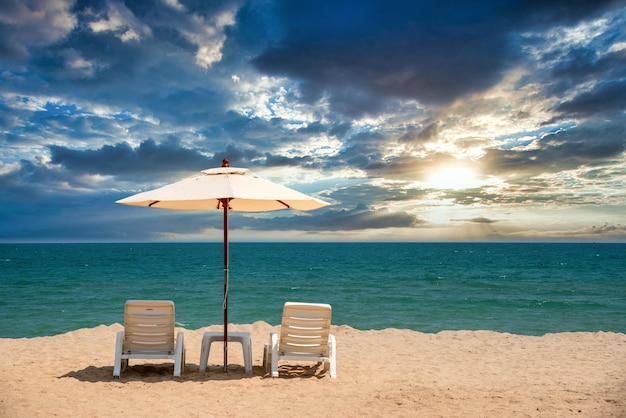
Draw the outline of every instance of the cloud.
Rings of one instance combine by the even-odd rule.
[[[603,115],[603,117],[611,115],[622,117],[623,113],[626,109],[626,81],[623,79],[599,83],[593,90],[579,94],[571,100],[558,104],[555,109],[558,112],[562,113],[562,117],[585,117]],[[626,69],[626,58],[622,64]],[[624,75],[626,77],[626,71]]]
[[[294,229],[306,231],[355,231],[367,229],[374,229],[414,227],[419,221],[412,215],[402,212],[391,212],[385,209],[374,209],[361,204],[352,209],[334,210],[318,210],[306,215],[302,215],[283,217],[274,217],[265,219],[257,218],[249,218],[237,220],[237,227],[247,229],[290,230]]]
[[[0,211],[6,221],[0,231],[2,239],[62,236],[143,239],[200,239],[214,230],[194,215],[120,209],[111,202],[139,190],[171,182],[204,168],[219,166],[222,159],[333,202],[331,208],[304,214],[241,215],[240,231],[281,231],[281,236],[318,231],[355,238],[415,237],[416,228],[434,239],[466,237],[524,236],[524,230],[561,237],[572,231],[582,234],[587,225],[624,225],[624,202],[626,134],[624,2],[618,1],[573,2],[560,0],[530,1],[443,2],[402,0],[393,4],[367,0],[246,2],[241,0],[197,1],[7,1],[0,12]],[[611,239],[626,235],[616,227]],[[560,210],[557,223],[553,210]]]
[[[95,15],[88,25],[91,30],[96,33],[105,32],[111,32],[123,42],[135,41],[139,41],[146,37],[151,36],[151,31],[150,27],[138,20],[132,12],[122,2],[111,0],[106,3],[105,9]]]
[[[536,142],[537,148],[526,150],[501,150],[494,149],[488,150],[486,154],[481,160],[490,169],[502,173],[518,173],[535,174],[555,172],[563,170],[571,170],[609,158],[618,158],[626,148],[626,133],[624,125],[620,123],[600,123],[590,122],[554,133],[546,135]]]
[[[392,212],[385,209],[380,209],[370,208],[364,205],[359,205],[353,209],[327,213],[325,216],[320,215],[312,225],[327,231],[344,231],[370,229],[397,228],[413,227],[419,223],[415,216],[401,211]]]
[[[48,96],[81,105],[89,111],[91,107],[108,106],[123,112],[146,115],[164,123],[191,124],[220,120],[226,107],[222,86],[226,77],[207,77],[206,70],[220,61],[227,28],[233,23],[237,8],[228,2],[204,4],[193,12],[179,11],[157,2],[149,9],[138,3],[124,3],[116,1],[106,1],[101,3],[91,2],[75,4],[71,16],[75,23],[75,30],[68,36],[41,35],[47,45],[40,47],[26,36],[23,49],[33,48],[33,57],[27,62],[32,71],[13,85],[28,96],[38,82]],[[20,14],[7,12],[7,33],[21,32]],[[32,5],[34,15],[45,15],[46,7],[56,2],[44,2],[39,5]],[[49,27],[44,23],[38,22],[42,28]],[[0,56],[7,56],[0,48]]]
[[[600,225],[593,225],[582,232],[600,235],[607,235],[622,234],[626,233],[626,225],[616,224],[611,224],[607,222]]]
[[[479,218],[461,219],[451,219],[452,222],[464,222],[482,224],[490,224],[495,223],[500,221],[482,217],[477,217]]]
[[[159,144],[151,140],[144,141],[135,150],[126,143],[120,143],[113,146],[106,145],[97,150],[86,150],[82,151],[69,149],[61,146],[50,146],[51,158],[51,163],[60,165],[73,172],[80,173],[111,175],[138,174],[156,174],[164,176],[170,173],[179,173],[183,167],[190,171],[198,171],[207,167],[212,160],[193,150],[182,148],[174,138],[163,143]]]
[[[0,55],[19,60],[27,57],[29,48],[52,44],[68,35],[77,23],[76,17],[70,10],[74,2],[73,0],[57,0],[53,1],[45,0],[4,0],[0,13]]]
[[[503,3],[495,1],[478,4],[465,2],[403,1],[391,7],[379,2],[362,2],[358,6],[348,1],[337,2],[331,7],[319,7],[317,2],[307,0],[294,3],[287,2],[280,5],[278,12],[284,25],[283,36],[253,61],[258,69],[272,75],[286,76],[314,84],[331,96],[334,109],[348,115],[353,114],[358,96],[397,97],[416,99],[424,103],[445,104],[463,96],[486,89],[499,81],[503,73],[519,62],[519,52],[511,49],[511,35],[515,30],[544,27],[549,24],[566,24],[584,16],[590,16],[610,5],[610,1],[571,4],[560,1]]]

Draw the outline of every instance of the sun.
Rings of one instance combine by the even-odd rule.
[[[476,171],[471,168],[460,166],[445,166],[437,169],[429,175],[426,181],[426,186],[430,188],[439,189],[459,190],[479,187],[481,184],[477,176]]]

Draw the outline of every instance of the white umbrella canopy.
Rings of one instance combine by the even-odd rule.
[[[298,210],[311,210],[320,208],[328,205],[328,203],[286,187],[266,180],[254,174],[245,168],[225,167],[202,170],[198,174],[180,181],[153,190],[140,193],[117,201],[116,203],[135,206],[145,206],[159,208],[181,210],[208,210],[221,209],[225,198],[228,199],[230,210],[246,212],[256,212],[271,211],[291,208]]]
[[[130,196],[115,202],[126,205],[179,210],[223,210],[224,250],[224,301],[223,305],[224,317],[224,372],[227,371],[228,361],[227,357],[228,293],[228,267],[229,263],[228,252],[228,211],[259,212],[287,209],[304,210],[313,210],[329,205],[329,203],[261,178],[244,168],[230,167],[228,160],[224,160],[222,167],[204,170],[196,175],[162,187]]]

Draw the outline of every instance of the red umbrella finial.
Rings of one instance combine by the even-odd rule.
[[[222,167],[230,167],[230,164],[228,159],[223,159],[222,163]]]

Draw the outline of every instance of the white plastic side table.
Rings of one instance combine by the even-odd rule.
[[[244,359],[245,371],[248,374],[252,374],[252,361],[251,338],[249,332],[228,332],[228,342],[237,342],[242,344],[243,355]],[[212,342],[223,342],[224,332],[205,332],[202,339],[199,372],[205,372],[206,370],[207,364]]]

